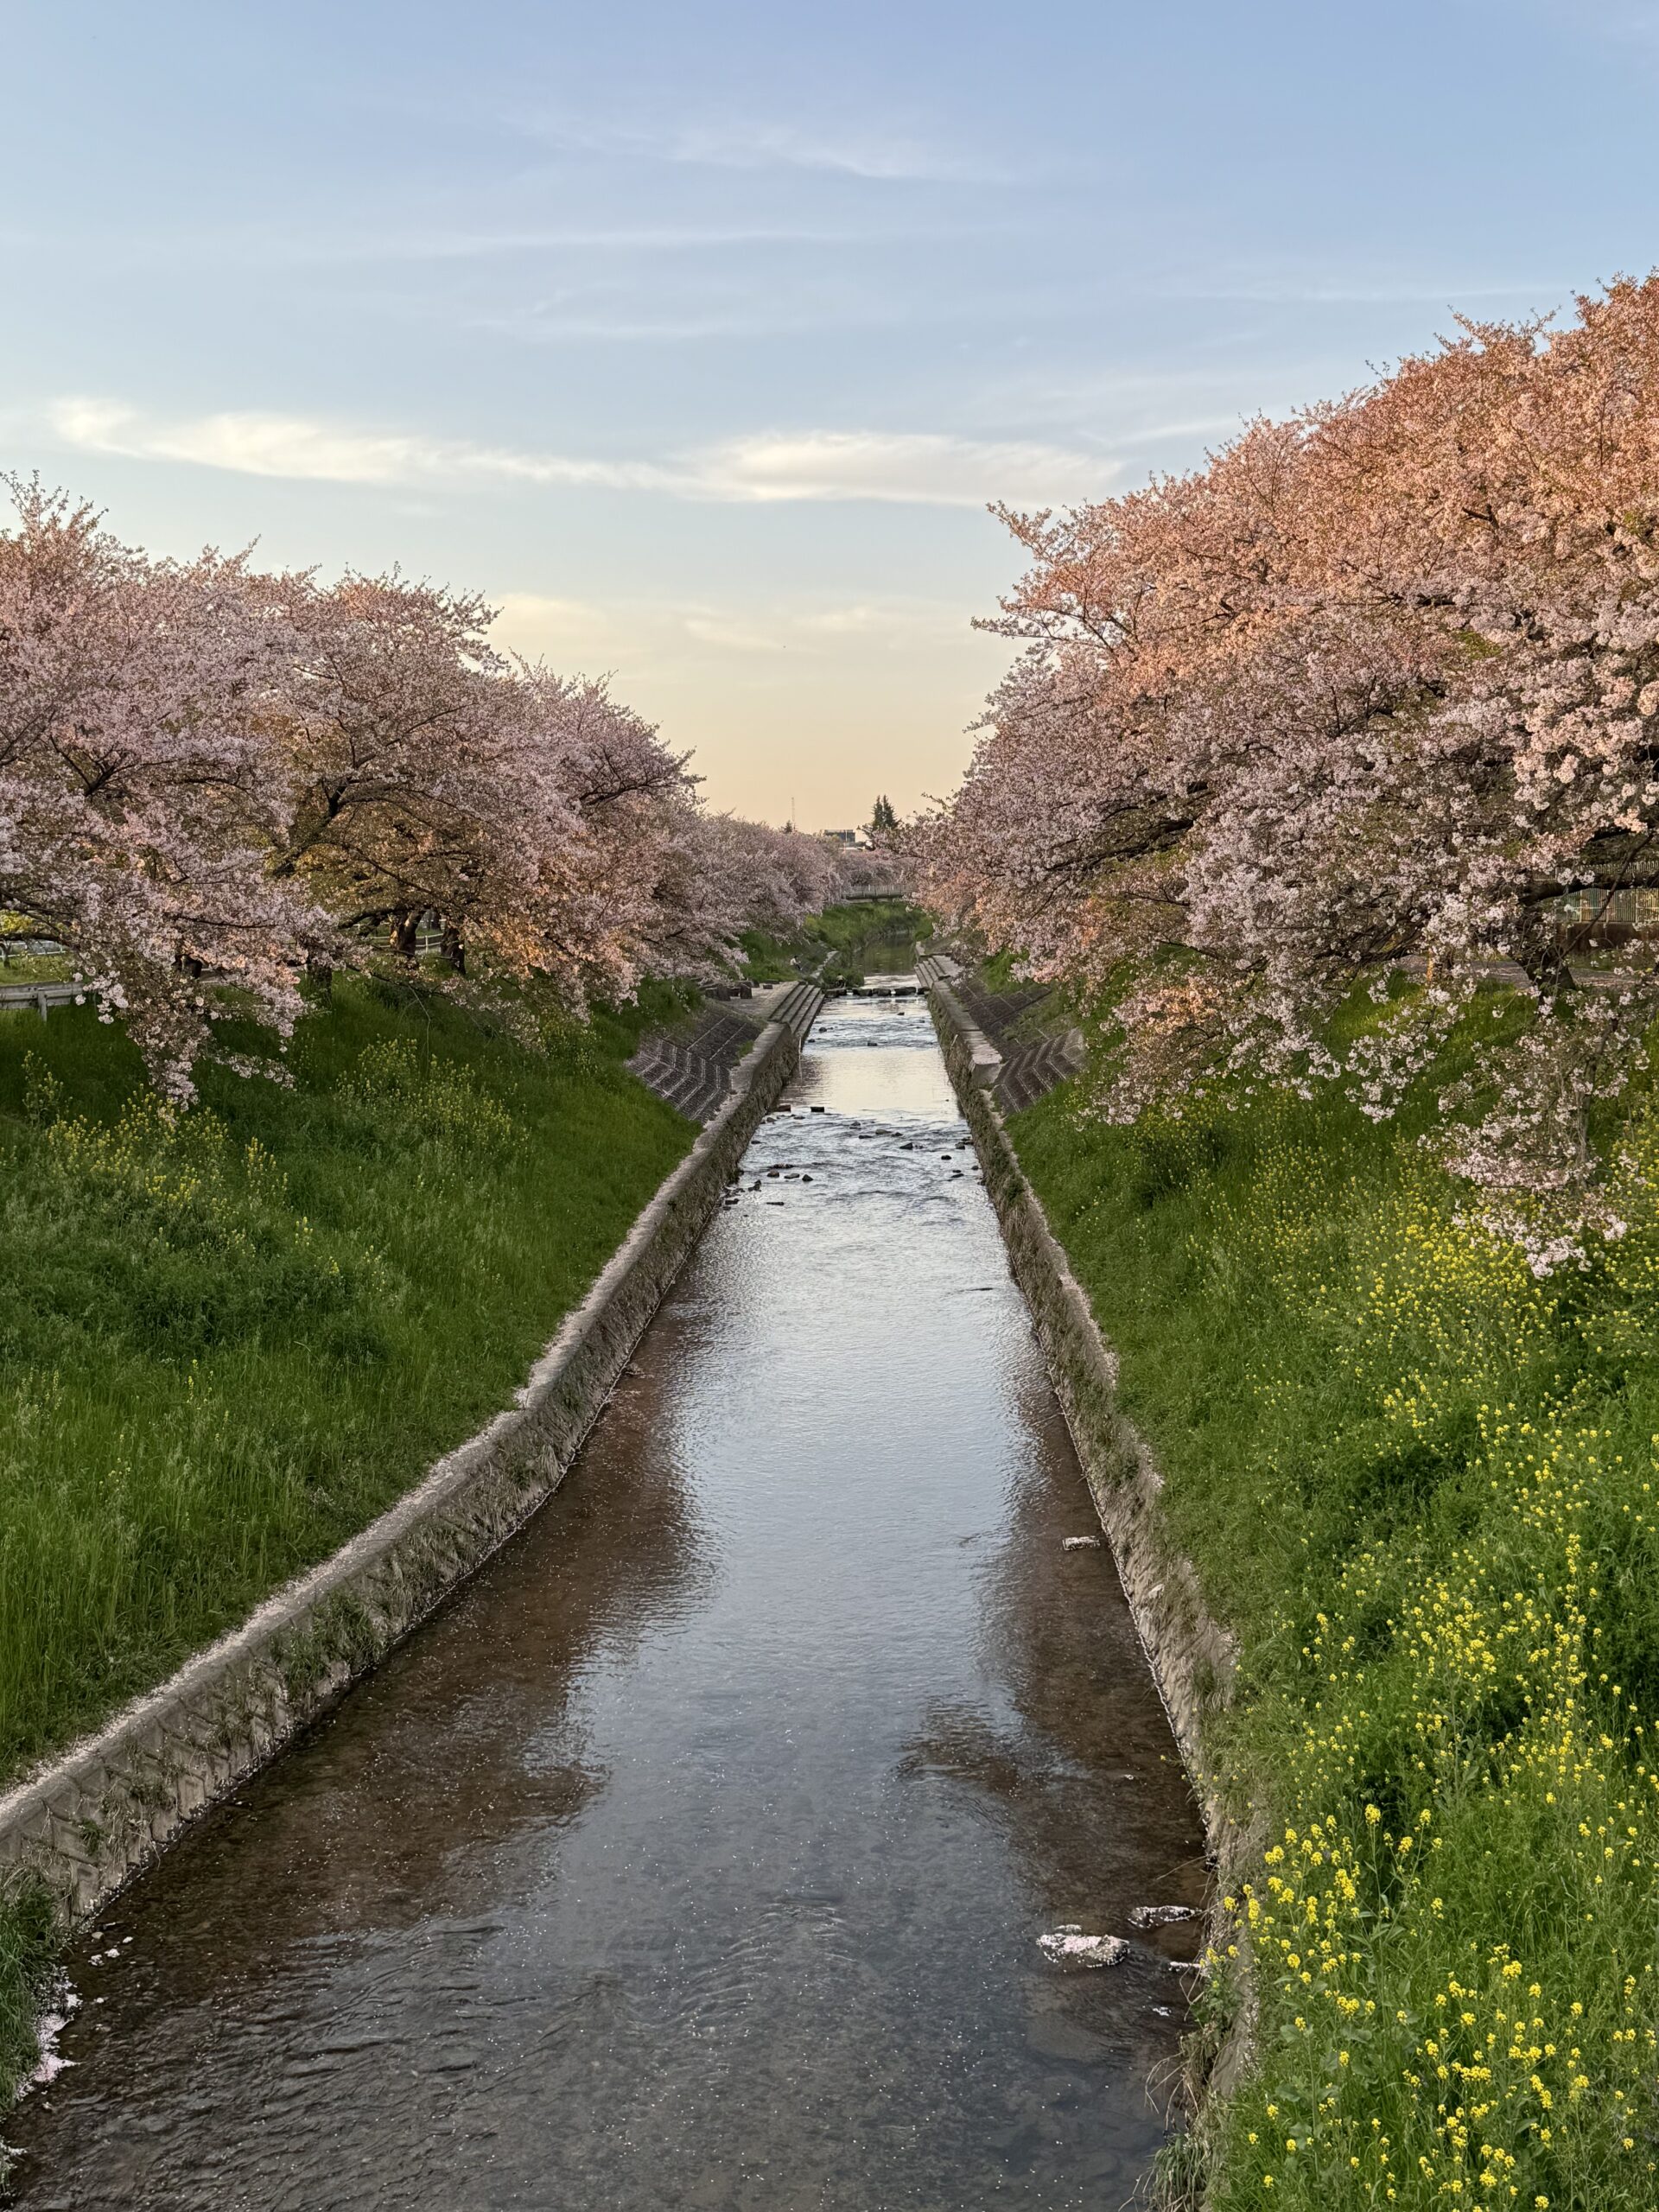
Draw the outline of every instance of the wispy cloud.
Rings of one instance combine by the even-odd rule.
[[[932,642],[959,645],[969,630],[968,616],[962,606],[908,599],[897,601],[870,601],[805,609],[694,609],[678,617],[685,635],[697,644],[728,653],[820,655],[841,653],[853,642],[877,650],[909,651]]]
[[[873,181],[963,181],[984,178],[986,168],[906,134],[835,136],[777,124],[696,125],[677,133],[665,145],[667,157],[681,163],[744,169],[779,167],[836,172]]]
[[[530,119],[535,136],[563,149],[710,168],[750,171],[779,168],[834,174],[879,182],[982,182],[1004,181],[1004,173],[979,154],[966,156],[901,125],[851,130],[772,120],[732,118],[674,123],[541,115]]]
[[[211,467],[252,475],[382,486],[500,481],[654,493],[678,499],[734,504],[815,501],[863,501],[970,506],[997,499],[1034,505],[1101,495],[1117,471],[1109,459],[1063,447],[1022,441],[982,441],[927,432],[827,431],[762,434],[732,439],[658,459],[585,457],[336,425],[297,416],[235,410],[168,422],[110,400],[67,397],[48,410],[49,426],[61,443],[81,451]]]
[[[958,656],[975,644],[967,606],[910,596],[823,604],[721,605],[636,600],[601,605],[534,593],[506,593],[500,601],[497,640],[529,655],[547,653],[597,665],[637,661],[643,653],[656,667],[715,658],[766,662],[783,657],[844,661],[850,646],[865,654],[912,656],[942,650]]]
[[[1116,470],[1108,460],[1061,447],[1021,441],[988,442],[938,434],[839,431],[756,435],[708,448],[698,465],[702,480],[721,487],[716,496],[760,501],[798,499],[883,499],[900,502],[974,505],[995,498],[1030,503],[1099,495]]]
[[[249,411],[228,411],[171,422],[156,419],[121,403],[67,397],[48,409],[49,426],[63,442],[78,449],[138,459],[188,463],[253,475],[363,484],[398,485],[461,476],[514,478],[542,482],[660,489],[651,467],[512,450],[409,434],[381,432],[333,425],[302,417]]]
[[[1470,282],[1450,275],[1438,278],[1408,273],[1397,276],[1337,276],[1292,270],[1281,273],[1204,275],[1171,280],[1153,288],[1156,297],[1181,301],[1298,305],[1426,305],[1440,308],[1491,302],[1522,302],[1554,296],[1561,287],[1543,278]]]
[[[602,658],[614,652],[617,641],[627,632],[626,611],[621,602],[602,605],[548,594],[522,592],[502,594],[498,604],[497,641],[510,648],[531,654],[572,647],[588,652],[597,645]]]
[[[680,306],[668,287],[650,288],[630,305],[612,299],[593,305],[593,295],[566,294],[558,297],[514,303],[500,311],[477,314],[465,320],[471,329],[542,346],[593,341],[662,346],[691,342],[794,338],[826,332],[840,334],[904,329],[915,324],[915,302],[805,287],[732,287],[718,300],[712,287],[704,287],[702,302]]]
[[[985,234],[985,224],[957,225],[919,215],[899,222],[888,213],[878,219],[833,221],[784,216],[738,219],[480,224],[469,226],[440,219],[351,226],[331,216],[305,222],[177,223],[159,230],[145,221],[134,230],[69,221],[0,221],[0,246],[9,251],[73,255],[79,263],[115,259],[124,265],[166,266],[219,261],[239,267],[315,269],[505,263],[569,256],[580,262],[588,257],[708,256],[782,249],[866,249],[873,243],[927,242]]]

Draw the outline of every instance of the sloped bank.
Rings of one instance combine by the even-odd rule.
[[[734,1072],[731,1096],[647,1206],[579,1308],[569,1315],[529,1376],[516,1405],[435,1465],[420,1485],[328,1560],[272,1597],[245,1622],[109,1724],[0,1797],[0,1885],[43,1891],[64,1926],[93,1911],[200,1812],[274,1757],[512,1535],[558,1485],[661,1299],[696,1242],[753,1130],[791,1075],[821,997],[796,992]]]
[[[1349,1100],[1332,1094],[1212,1098],[1180,1115],[1119,1128],[1058,1097],[1009,1120],[1008,1138],[1117,1357],[1117,1408],[1155,1443],[1168,1484],[1141,1502],[1166,1553],[1184,1552],[1240,1652],[1230,1707],[1199,1695],[1200,1759],[1226,1808],[1262,1827],[1259,1852],[1218,1831],[1235,1925],[1216,1930],[1221,1963],[1198,2007],[1207,2028],[1235,2005],[1252,2015],[1249,2067],[1230,2069],[1162,2177],[1216,2212],[1516,2203],[1570,2212],[1659,2202],[1659,1785],[1651,1739],[1659,1694],[1659,1119],[1644,1099],[1618,1128],[1619,1161],[1635,1194],[1626,1231],[1553,1276],[1536,1277],[1514,1243],[1481,1233],[1414,1126],[1375,1125]],[[1125,1581],[1141,1596],[1134,1517],[1114,1495],[1108,1435],[1103,1515],[1124,1536]],[[965,1080],[995,1063],[967,1036],[955,1048]],[[1498,999],[1475,1017],[1471,1050],[1505,1014]],[[1141,1613],[1157,1660],[1166,1624]],[[1439,1072],[1413,1110],[1432,1116]]]
[[[1160,1507],[1160,1478],[1145,1441],[1118,1408],[1116,1360],[1018,1159],[992,1090],[1002,1066],[1002,1054],[970,1019],[938,960],[918,962],[947,1067],[974,1141],[1016,1279],[1030,1308],[1048,1367],[1113,1554],[1127,1601],[1203,1811],[1212,1855],[1224,1889],[1259,1847],[1259,1840],[1236,1821],[1210,1781],[1204,1752],[1207,1726],[1229,1701],[1236,1656],[1232,1639],[1206,1610],[1192,1565],[1169,1537]],[[1247,2006],[1196,2058],[1190,2088],[1196,2091],[1201,2075],[1212,2090],[1225,2091],[1246,2063],[1251,2028]]]

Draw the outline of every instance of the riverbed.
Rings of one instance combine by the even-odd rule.
[[[1146,1926],[1146,1908],[1202,1904],[1203,1831],[1033,1335],[924,1007],[837,1001],[818,1020],[793,1081],[563,1485],[531,1527],[290,1753],[204,1821],[118,1901],[73,1955],[65,2070],[5,2121],[23,2206],[307,2212],[403,2207],[575,2212],[976,2212],[982,2205],[1115,2209],[1141,2180],[1163,2138],[1198,1922]],[[1051,1955],[1064,1929],[1122,1939],[1115,1964]]]

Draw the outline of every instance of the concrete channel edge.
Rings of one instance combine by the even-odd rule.
[[[696,1243],[752,1135],[789,1079],[823,995],[800,986],[733,1072],[731,1096],[642,1212],[595,1283],[537,1361],[514,1405],[435,1465],[416,1488],[330,1558],[267,1599],[250,1618],[87,1738],[0,1796],[0,1884],[33,1877],[44,1883],[66,1927],[96,1911],[196,1817],[277,1755],[515,1534],[556,1488],[606,1403],[661,1300]]]
[[[1224,1940],[1218,1900],[1261,1848],[1256,1827],[1240,1823],[1222,1800],[1207,1770],[1205,1743],[1210,1726],[1229,1703],[1236,1658],[1232,1638],[1206,1610],[1192,1564],[1170,1538],[1159,1503],[1163,1483],[1147,1444],[1121,1411],[1116,1394],[1116,1360],[1020,1162],[993,1091],[1002,1055],[969,1016],[938,961],[919,961],[948,1071],[974,1142],[1016,1281],[1027,1300],[1050,1374],[1117,1569],[1123,1592],[1200,1807],[1218,1878],[1211,1917],[1211,1940]],[[1245,2004],[1204,2061],[1204,2094],[1224,2094],[1249,2064],[1255,2024],[1247,1976]]]

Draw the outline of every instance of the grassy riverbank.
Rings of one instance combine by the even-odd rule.
[[[818,971],[829,957],[826,981],[859,979],[867,966],[890,970],[902,964],[932,932],[932,919],[920,908],[900,898],[850,901],[830,907],[805,920],[794,936],[783,940],[754,930],[742,933],[745,979],[764,984]]]
[[[208,1071],[202,1109],[174,1118],[156,1103],[124,1038],[83,1010],[0,1014],[0,1777],[61,1746],[243,1618],[274,1586],[334,1550],[512,1397],[536,1354],[587,1287],[695,1133],[621,1068],[645,1018],[637,1007],[581,1030],[550,1025],[544,1057],[435,1000],[342,982],[331,1008],[304,1021],[292,1051],[294,1089]],[[16,1911],[0,1914],[0,2068],[27,2055],[29,1983],[43,1931]]]
[[[932,919],[921,909],[901,898],[855,901],[831,907],[810,918],[804,926],[807,938],[830,950],[841,963],[855,971],[866,965],[890,966],[893,957],[907,954],[932,934]]]
[[[1213,1758],[1236,1809],[1264,1815],[1265,1852],[1236,1902],[1236,1939],[1205,2000],[1213,2018],[1240,2001],[1239,1956],[1250,1955],[1260,2005],[1255,2078],[1207,2120],[1210,2203],[1329,2212],[1375,2204],[1590,2212],[1659,2202],[1659,1224],[1638,1196],[1630,1233],[1586,1268],[1537,1281],[1514,1253],[1458,1224],[1455,1192],[1410,1143],[1334,1103],[1255,1103],[1126,1131],[1086,1120],[1070,1085],[1014,1121],[1020,1154],[1121,1357],[1123,1404],[1159,1452],[1172,1528],[1243,1651],[1236,1704]],[[1644,1108],[1624,1135],[1642,1171],[1659,1177],[1659,1122]]]

